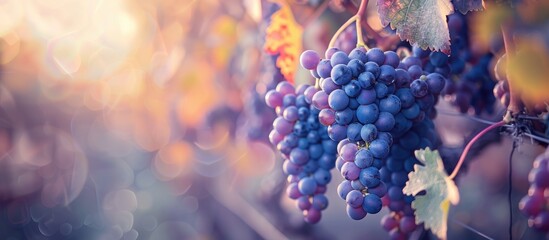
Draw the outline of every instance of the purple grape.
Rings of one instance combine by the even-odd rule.
[[[340,88],[341,87],[334,83],[331,77],[330,77],[323,79],[321,86],[322,90],[327,94],[329,94],[335,90]]]
[[[319,114],[319,119],[320,123],[326,126],[332,125],[335,121],[336,117],[336,113],[331,109],[327,108],[323,109],[322,109]]]
[[[364,196],[362,206],[367,213],[371,214],[375,214],[379,212],[381,210],[382,206],[382,202],[380,197],[374,194],[366,194],[368,195]]]
[[[329,107],[336,111],[340,111],[343,110],[348,107],[349,103],[349,98],[344,91],[340,89],[336,89],[331,93],[330,94],[328,98],[328,103]]]
[[[381,49],[377,48],[373,48],[369,50],[368,50],[366,54],[368,59],[368,61],[373,62],[380,66],[385,62],[385,57],[384,53]]]
[[[340,49],[333,47],[328,49],[327,49],[325,53],[325,58],[327,59],[331,59],[331,58],[333,55],[334,54],[337,52],[341,51]]]
[[[312,105],[316,108],[321,110],[329,107],[328,100],[329,102],[329,96],[323,91],[317,91],[313,96],[312,101]]]
[[[307,50],[303,52],[300,57],[300,63],[302,67],[309,70],[316,69],[317,66],[320,60],[320,56],[315,51],[311,50]]]
[[[349,192],[353,190],[352,185],[351,187],[351,182],[347,180],[344,180],[339,184],[337,188],[337,192],[341,199],[346,200],[346,197]]]
[[[363,201],[364,201],[364,197],[362,193],[360,191],[356,190],[353,190],[349,192],[346,197],[346,201],[348,205],[354,208],[362,207]]]
[[[354,162],[348,162],[344,163],[341,169],[341,173],[343,177],[347,180],[351,180],[350,181],[358,179],[360,174],[361,174],[361,169],[356,166]]]
[[[350,60],[346,53],[342,51],[337,51],[339,52],[336,52],[331,56],[330,61],[332,66],[335,66],[339,64],[348,64]]]
[[[286,190],[288,197],[292,199],[297,199],[302,196],[298,188],[298,184],[296,183],[293,183],[289,184]]]
[[[311,209],[304,211],[304,215],[305,217],[304,219],[307,223],[314,224],[319,222],[321,218],[321,213],[319,210],[312,208],[314,209]]]
[[[360,207],[354,208],[349,205],[347,205],[346,209],[349,217],[354,220],[360,220],[364,218],[367,214],[362,207]]]
[[[360,172],[359,179],[361,183],[365,186],[369,188],[373,188],[379,185],[380,183],[380,174],[378,169],[374,167],[367,167],[369,168],[362,169]]]
[[[330,138],[334,141],[340,141],[344,139],[346,137],[347,133],[347,128],[344,126],[339,125],[335,124],[336,125],[330,125],[328,128],[328,134]]]
[[[331,72],[332,70],[332,66],[329,59],[322,59],[318,64],[316,70],[319,76],[324,79],[330,77]]]

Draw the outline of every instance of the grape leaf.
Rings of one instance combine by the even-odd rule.
[[[465,14],[469,11],[475,11],[482,10],[483,8],[483,0],[453,0],[454,7],[458,10],[463,14]]]
[[[449,203],[456,204],[459,202],[459,193],[457,187],[453,181],[446,173],[438,151],[432,151],[428,148],[424,150],[418,150],[415,152],[416,158],[425,166],[417,165],[414,166],[414,171],[408,174],[409,180],[403,189],[403,193],[415,196],[415,200],[412,202],[412,206],[415,210],[417,224],[423,222],[426,229],[431,229],[431,231],[441,239],[446,239],[448,211],[449,211]],[[426,191],[426,195],[417,195],[421,191]]]
[[[377,0],[379,15],[384,26],[390,24],[391,28],[396,30],[401,39],[410,41],[411,44],[418,45],[423,49],[428,48],[435,50],[440,50],[448,54],[450,51],[450,39],[446,17],[453,12],[453,7],[450,0]]]
[[[272,55],[278,55],[276,65],[280,70],[286,80],[292,83],[294,82],[294,76],[298,66],[300,54],[302,50],[302,38],[303,28],[296,22],[289,5],[284,2],[280,2],[281,8],[272,15],[270,24],[266,30],[266,38],[264,48],[266,52]]]

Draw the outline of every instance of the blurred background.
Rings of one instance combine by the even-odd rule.
[[[139,0],[135,1],[69,0],[44,1],[36,0],[0,0],[0,239],[339,239],[387,239],[387,233],[378,225],[383,213],[368,216],[362,221],[351,221],[345,212],[345,203],[338,198],[335,189],[342,179],[335,169],[327,194],[331,204],[318,225],[310,225],[303,222],[301,213],[285,194],[286,180],[282,172],[280,157],[267,141],[275,113],[265,105],[263,95],[279,82],[295,76],[295,82],[313,84],[313,79],[306,70],[295,69],[296,73],[281,72],[276,53],[265,51],[265,36],[271,15],[282,6],[271,1],[247,0]],[[507,182],[507,160],[512,140],[495,134],[491,136],[483,153],[478,156],[458,182],[462,196],[461,203],[450,211],[449,239],[476,239],[482,237],[461,226],[465,223],[494,238],[505,238],[508,221]],[[312,49],[323,52],[335,30],[354,13],[341,6],[345,1],[295,1],[283,5],[292,12],[304,36],[297,50]],[[485,126],[466,117],[450,115],[440,115],[437,124],[447,145],[461,147],[464,139]],[[514,207],[528,189],[527,177],[533,159],[544,149],[526,140],[515,154],[514,189]],[[514,230],[526,239],[542,237],[527,228],[527,220],[516,211]],[[382,30],[373,0],[369,8],[368,22],[374,30]],[[456,111],[441,101],[440,108],[448,112]],[[503,115],[481,116],[494,121]],[[295,58],[285,64],[297,64]]]

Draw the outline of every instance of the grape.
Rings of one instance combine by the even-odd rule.
[[[374,89],[362,89],[360,93],[356,98],[357,102],[361,105],[367,105],[375,102],[377,98],[377,95]]]
[[[351,123],[355,114],[354,115],[354,111],[349,108],[347,108],[339,112],[338,110],[336,113],[336,123],[340,125],[347,125]]]
[[[428,85],[425,81],[419,79],[415,79],[410,85],[411,93],[417,98],[423,97],[427,95],[429,90],[429,86]]]
[[[395,124],[395,120],[394,116],[390,113],[388,112],[380,112],[378,118],[374,124],[378,129],[380,131],[386,132],[390,131],[394,128]]]
[[[357,79],[361,88],[366,89],[370,89],[374,87],[375,85],[375,77],[373,73],[369,72],[366,71],[359,74]]]
[[[363,127],[363,125],[359,123],[351,123],[347,128],[347,138],[352,141],[355,142],[361,141],[362,140],[361,136],[361,132]]]
[[[346,200],[346,197],[348,193],[352,190],[353,190],[352,185],[351,187],[351,182],[347,180],[344,180],[338,185],[337,192],[340,197],[344,200]]]
[[[356,166],[354,162],[348,162],[344,163],[341,169],[341,173],[343,177],[347,180],[351,180],[350,181],[358,179],[360,174],[362,173],[360,168]]]
[[[370,143],[370,151],[375,158],[386,158],[389,153],[389,144],[387,141],[380,139],[376,139]]]
[[[362,169],[369,167],[371,167],[373,164],[374,158],[370,151],[366,149],[359,149],[361,150],[357,151],[354,162],[356,166]]]
[[[379,212],[381,210],[382,206],[382,202],[380,197],[374,194],[368,194],[363,198],[363,202],[362,205],[365,211],[370,214],[375,214]]]
[[[348,107],[349,103],[349,98],[343,90],[339,89],[338,89],[336,90],[335,90],[329,95],[328,102],[329,107],[336,111],[340,111],[343,110]]]
[[[330,77],[331,72],[332,70],[332,66],[329,59],[322,59],[318,64],[316,70],[319,76],[324,79]]]
[[[389,95],[389,89],[387,85],[383,84],[377,84],[374,86],[376,93],[378,99],[384,98],[388,93]]]
[[[437,73],[432,73],[427,75],[427,81],[430,92],[437,94],[441,92],[444,87],[446,80],[443,76]]]
[[[380,68],[380,75],[378,79],[380,81],[386,84],[390,84],[394,82],[396,73],[394,67],[387,65],[382,65]]]
[[[330,59],[330,62],[332,66],[336,66],[340,64],[346,65],[345,64],[349,63],[350,60],[346,53],[342,51],[338,51],[333,54]]]
[[[371,48],[373,49],[368,50],[366,54],[370,62],[374,62],[378,65],[383,65],[384,61],[385,61],[385,57],[384,53],[381,49],[377,48]]]
[[[331,71],[331,77],[333,82],[338,85],[344,85],[348,83],[352,80],[352,72],[350,68],[343,64],[339,64],[334,66]]]
[[[429,56],[429,59],[431,64],[436,67],[442,67],[446,65],[448,61],[448,57],[445,53],[437,52],[431,52]]]
[[[363,141],[368,142],[370,142],[377,138],[378,132],[378,130],[375,125],[371,124],[366,124],[362,126],[361,130],[360,135]]]
[[[362,207],[363,201],[364,201],[364,197],[362,193],[361,192],[356,190],[352,190],[347,194],[346,199],[347,204],[351,207],[354,208]]]
[[[321,212],[318,210],[314,209],[311,209],[304,211],[304,216],[305,216],[304,220],[309,223],[314,224],[319,222],[321,218]]]
[[[369,168],[365,168],[360,171],[360,175],[359,179],[361,183],[365,186],[369,188],[377,187],[380,183],[380,174],[378,169],[374,167],[367,167]]]
[[[380,108],[380,111],[385,112],[387,112],[393,114],[393,115],[398,113],[401,109],[401,100],[396,95],[390,94],[392,95],[387,96],[387,98],[382,99],[379,104]]]
[[[363,124],[365,124],[374,123],[377,119],[379,115],[379,110],[378,105],[374,104],[370,104],[368,105],[362,105],[357,108],[356,115],[358,120]]]
[[[409,233],[413,232],[416,228],[417,226],[415,222],[415,217],[405,216],[400,220],[400,226],[399,224],[400,230],[404,233]]]
[[[329,96],[323,91],[318,91],[318,92],[314,94],[312,100],[312,104],[315,108],[320,109],[325,109],[329,107]]]
[[[352,80],[351,82],[344,86],[344,90],[345,92],[348,96],[353,98],[360,94],[361,90],[361,88],[357,80]]]
[[[351,59],[347,65],[351,71],[352,73],[353,78],[355,78],[359,76],[359,74],[364,72],[365,68],[364,63],[357,59]]]
[[[354,220],[360,220],[364,218],[367,214],[362,207],[360,207],[354,208],[349,205],[347,205],[346,209],[349,217]]]
[[[363,63],[367,62],[368,60],[367,56],[365,52],[359,49],[353,49],[349,54],[349,58],[358,60]]]
[[[365,63],[365,67],[366,71],[371,73],[375,78],[378,78],[380,74],[380,70],[381,72],[379,65],[375,62],[370,61]]]
[[[309,70],[316,69],[318,64],[320,60],[320,56],[315,51],[311,50],[305,50],[300,56],[300,63],[302,67]]]

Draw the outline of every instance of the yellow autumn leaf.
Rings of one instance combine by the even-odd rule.
[[[303,28],[296,22],[290,7],[286,2],[279,2],[281,8],[272,15],[270,24],[266,30],[266,38],[264,48],[266,52],[272,55],[279,55],[276,62],[276,66],[281,69],[281,72],[287,81],[294,83],[294,76],[299,63],[299,57],[302,50],[302,38]]]
[[[532,107],[537,104],[544,104],[549,102],[549,95],[547,94],[549,91],[549,51],[542,40],[534,37],[530,37],[526,38],[516,38],[516,53],[508,56],[507,72],[510,83],[520,95],[522,100],[527,107]]]

